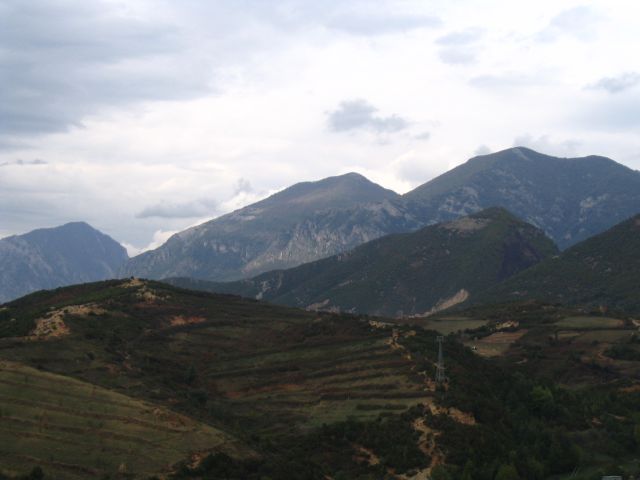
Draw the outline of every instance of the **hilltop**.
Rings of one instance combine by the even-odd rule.
[[[598,308],[640,312],[640,302],[640,214],[631,218],[598,235],[592,237],[508,280],[504,284],[497,286],[476,301],[485,302],[530,299],[535,299],[553,303],[577,305],[585,305]]]

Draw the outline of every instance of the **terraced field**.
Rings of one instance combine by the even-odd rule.
[[[252,452],[229,436],[216,429],[169,410],[82,382],[11,362],[0,361],[0,465],[5,473],[23,473],[30,467],[41,465],[53,478],[89,478],[117,472],[124,474],[131,471],[148,476],[162,472],[168,472],[173,464],[197,452],[211,452],[220,451],[239,458],[251,456]]]
[[[75,474],[73,456],[65,456],[66,448],[46,444],[53,437],[40,428],[45,422],[49,429],[58,428],[70,445],[95,431],[95,440],[81,447],[86,449],[79,476],[122,469],[140,474],[169,468],[195,451],[217,449],[235,457],[251,457],[250,447],[241,447],[236,438],[246,445],[312,431],[316,427],[349,419],[367,421],[382,414],[399,413],[425,402],[433,394],[415,363],[399,343],[393,326],[377,327],[368,318],[304,312],[233,297],[191,292],[157,283],[132,281],[86,287],[71,298],[65,289],[50,294],[40,302],[9,304],[4,313],[15,333],[0,339],[0,356],[6,366],[0,379],[19,383],[20,391],[1,390],[3,410],[15,411],[11,402],[21,402],[21,422],[5,414],[0,424],[13,425],[6,438],[16,435],[18,427],[31,435],[50,436],[14,444],[8,453],[16,466],[29,455],[72,478]],[[147,402],[165,407],[163,415],[173,415],[190,426],[171,425],[156,416]],[[68,399],[64,389],[50,385],[70,385]],[[151,453],[144,452],[156,445],[161,445]],[[136,449],[134,439],[144,439]]]

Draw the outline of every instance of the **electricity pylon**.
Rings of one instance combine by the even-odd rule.
[[[439,346],[438,355],[438,361],[436,365],[436,375],[435,380],[437,384],[441,384],[445,383],[446,379],[442,344],[444,340],[444,336],[437,336],[436,340]]]

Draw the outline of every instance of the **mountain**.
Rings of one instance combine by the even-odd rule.
[[[559,158],[539,153],[522,146],[487,155],[476,157],[406,194],[403,199],[420,212],[421,217],[432,222],[448,220],[492,206],[501,206],[508,209],[520,218],[542,229],[563,249],[607,229],[640,211],[640,172],[632,170],[605,157],[591,156],[580,158]]]
[[[11,236],[0,240],[0,303],[40,289],[49,289],[71,284],[95,281],[114,277],[118,271],[128,258],[126,251],[119,243],[83,222],[74,222],[56,228],[38,229],[23,235]]]
[[[523,147],[517,147],[492,154],[476,157],[402,196],[381,187],[354,173],[295,185],[262,201],[175,235],[159,248],[131,259],[120,274],[151,278],[186,277],[217,281],[230,281],[251,277],[270,270],[289,268],[336,254],[388,234],[413,231],[424,226],[450,220],[494,206],[506,208],[522,219],[540,228],[563,249],[604,230],[640,211],[640,174],[605,157],[561,158],[544,155]]]
[[[521,305],[511,310],[494,312],[497,319],[438,318],[439,333],[380,319],[298,310],[232,296],[189,291],[156,282],[128,278],[37,292],[0,307],[0,444],[2,448],[0,478],[43,478],[47,479],[130,478],[285,480],[446,478],[488,480],[507,478],[593,478],[592,472],[638,475],[636,430],[637,424],[640,361],[607,358],[616,349],[636,355],[631,321],[578,317],[587,327],[562,337],[562,342],[550,342],[558,323],[576,319],[576,310]],[[469,336],[448,335],[442,344],[448,381],[438,386],[434,381],[438,351],[437,334],[482,326]],[[605,332],[589,330],[589,325],[603,321],[616,325]],[[504,318],[513,319],[509,332],[502,331]],[[499,359],[477,355],[487,348]],[[585,340],[568,344],[578,334]]]
[[[174,235],[161,247],[131,259],[121,273],[125,276],[134,276],[158,279],[179,276],[219,280],[232,280],[244,278],[277,268],[287,268],[340,252],[390,232],[410,229],[419,223],[399,207],[401,196],[369,181],[361,175],[351,173],[314,182],[299,183],[254,204]]]
[[[251,279],[225,284],[199,285],[214,291],[238,294],[302,308],[345,311],[390,316],[421,315],[440,310],[462,302],[495,284],[557,252],[555,245],[538,229],[517,219],[504,209],[492,208],[457,220],[427,227],[412,233],[391,235],[374,240],[345,253],[287,270],[269,272]],[[199,286],[197,281],[171,280],[175,284],[195,288]]]
[[[479,300],[485,303],[495,301],[533,299],[562,304],[577,304],[629,311],[640,312],[640,215],[636,215],[601,234],[594,236],[539,264],[515,276],[487,292]]]

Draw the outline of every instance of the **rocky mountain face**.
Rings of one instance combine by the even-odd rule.
[[[287,305],[305,308],[393,316],[430,314],[463,302],[489,287],[558,252],[555,246],[542,231],[517,219],[504,209],[492,208],[457,220],[427,227],[412,233],[386,236],[358,247],[351,251],[287,270],[269,272],[249,280],[219,284],[199,284],[195,282],[174,280],[173,283],[189,288],[207,288],[214,291],[237,294]]]
[[[35,230],[26,234],[8,237],[0,240],[0,302],[4,302],[37,290],[54,288],[67,285],[113,278],[128,258],[126,251],[119,243],[83,222],[76,222],[53,228]]]
[[[526,148],[518,147],[488,155],[476,157],[406,194],[403,199],[420,213],[420,217],[432,221],[444,221],[492,206],[500,206],[508,209],[520,218],[541,228],[563,249],[607,229],[640,211],[640,172],[632,170],[605,157],[591,156],[580,158],[559,158],[541,154]]]
[[[316,182],[299,183],[259,202],[175,235],[159,248],[142,254],[129,261],[121,274],[150,278],[162,278],[180,276],[217,280],[233,280],[247,277],[278,268],[287,268],[335,254],[391,232],[411,230],[420,223],[403,208],[401,196],[369,181],[360,175],[351,173],[342,176],[329,178]]]
[[[402,196],[374,184],[357,174],[329,178],[321,181],[297,184],[267,199],[173,236],[164,246],[133,258],[120,273],[158,279],[177,276],[219,281],[228,281],[251,277],[270,270],[288,268],[327,257],[388,234],[413,231],[424,226],[454,219],[494,206],[506,208],[525,221],[539,227],[563,249],[604,230],[640,211],[640,174],[605,157],[559,158],[541,154],[529,149],[518,147],[488,155],[476,157]]]
[[[487,292],[476,300],[486,303],[510,300],[534,299],[552,303],[575,304],[640,312],[640,215],[637,215],[600,234],[592,237],[564,251],[561,255],[550,258]]]

